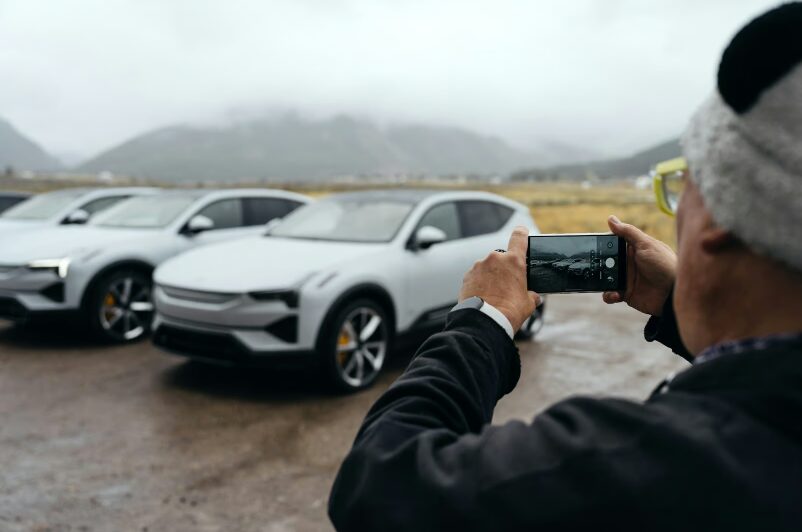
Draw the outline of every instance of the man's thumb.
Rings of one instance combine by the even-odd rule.
[[[641,239],[645,235],[641,230],[634,226],[623,222],[614,215],[610,215],[608,219],[608,225],[610,229],[615,235],[623,237],[628,241],[636,241]]]

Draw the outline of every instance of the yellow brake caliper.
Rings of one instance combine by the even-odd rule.
[[[348,345],[351,341],[350,335],[346,332],[342,331],[338,338],[338,347],[343,347]],[[342,366],[344,365],[347,359],[347,352],[343,350],[344,351],[338,351],[337,356],[338,363]]]
[[[113,309],[116,302],[115,298],[112,293],[107,293],[104,299],[104,312],[106,320],[111,320],[114,316]]]

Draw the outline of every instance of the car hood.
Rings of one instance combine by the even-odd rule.
[[[337,267],[351,260],[368,257],[386,250],[387,244],[373,244],[278,238],[258,236],[205,246],[180,255],[165,262],[155,271],[154,278],[157,283],[173,287],[203,291],[229,293],[241,293],[259,290],[284,289],[297,286],[314,273],[336,271]]]
[[[123,242],[130,243],[134,240],[153,235],[153,231],[120,229],[80,226],[58,226],[33,229],[22,234],[0,234],[0,264],[24,264],[32,260],[69,257],[73,258],[107,248],[112,245]]]
[[[33,220],[22,220],[6,219],[0,218],[0,235],[6,236],[11,235],[20,230],[25,230],[39,228],[47,224],[47,221]]]

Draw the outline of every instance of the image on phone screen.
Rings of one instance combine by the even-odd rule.
[[[541,235],[529,237],[528,263],[527,268],[528,288],[539,293],[592,292],[623,290],[626,284],[626,241],[614,235],[583,234],[579,235]]]

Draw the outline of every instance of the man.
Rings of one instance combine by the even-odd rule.
[[[539,296],[527,292],[525,274],[526,231],[519,227],[512,236],[506,253],[493,252],[465,275],[458,308],[450,314],[444,331],[428,339],[404,373],[372,407],[334,484],[329,509],[333,523],[341,530],[692,530],[798,530],[802,528],[802,117],[802,3],[778,7],[751,22],[736,35],[721,59],[717,91],[694,117],[682,140],[690,174],[677,211],[678,255],[634,227],[610,217],[610,230],[629,241],[629,278],[626,292],[603,294],[608,304],[623,301],[650,316],[646,338],[660,340],[693,362],[692,367],[661,385],[645,402],[575,397],[554,405],[529,423],[489,426],[496,401],[514,388],[519,376],[518,352],[504,327],[504,318],[516,330],[531,313]]]

